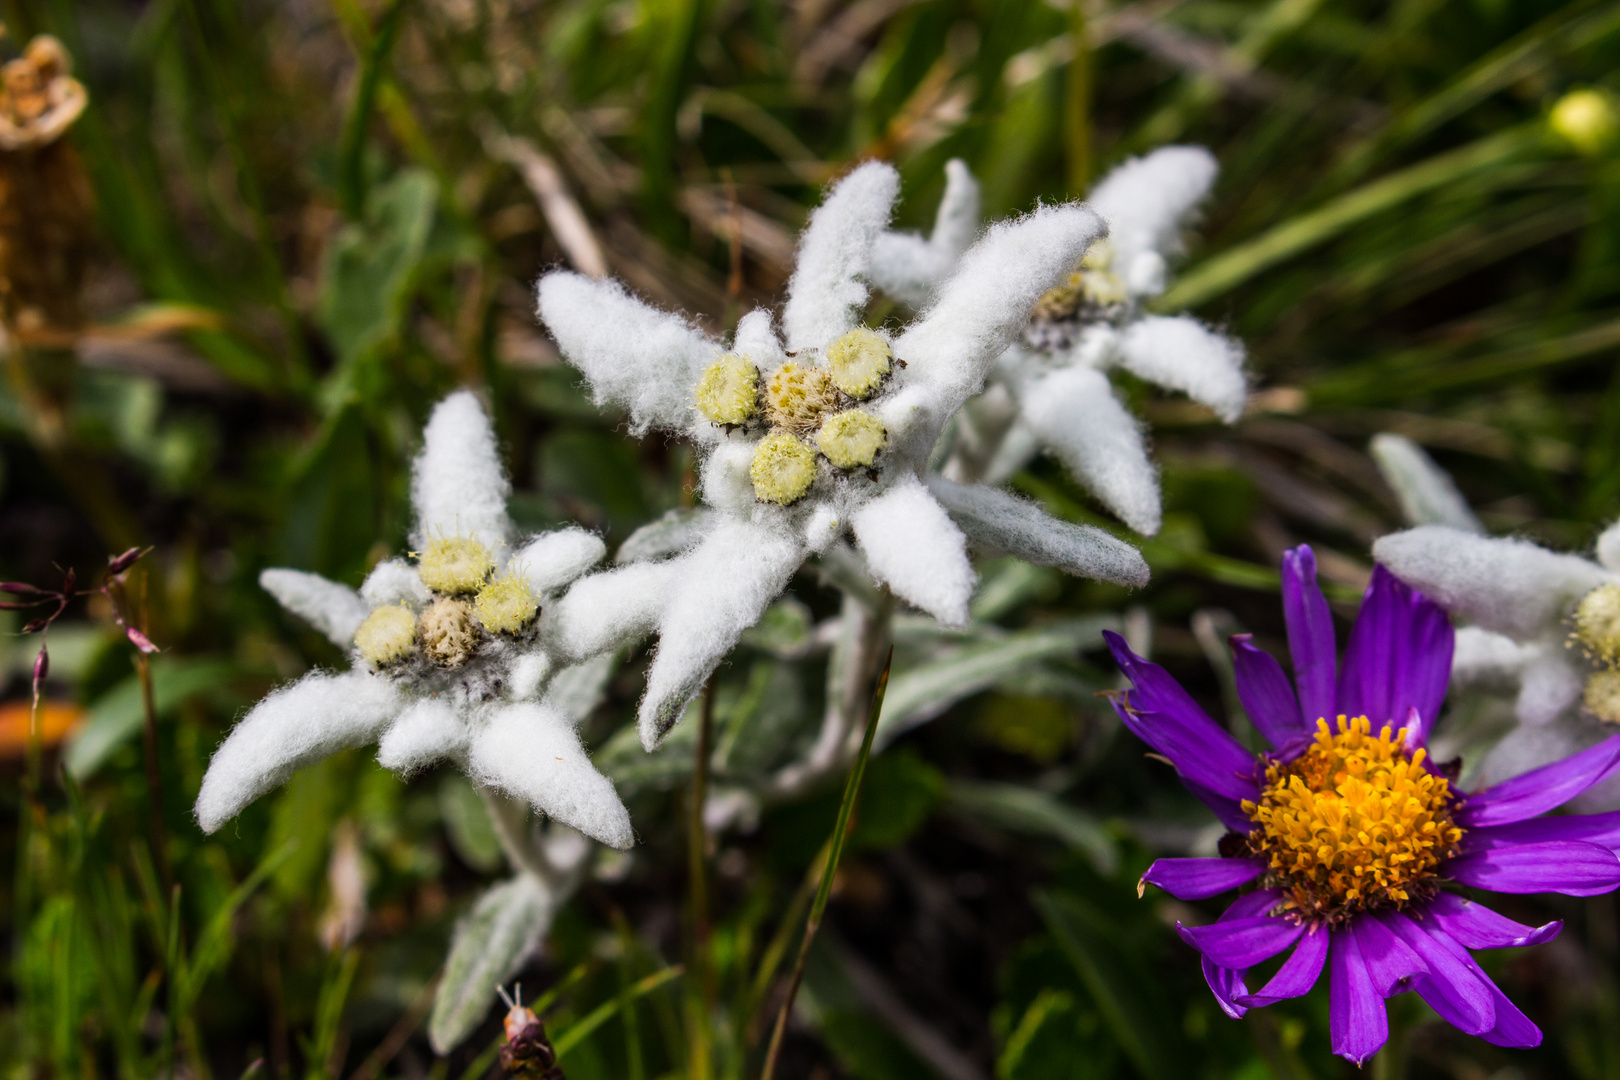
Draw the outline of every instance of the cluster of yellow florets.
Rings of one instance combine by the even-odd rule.
[[[1574,631],[1571,638],[1601,669],[1589,675],[1583,697],[1583,705],[1589,713],[1606,722],[1620,724],[1620,585],[1611,584],[1602,586],[1585,595],[1577,605],[1573,618]]]
[[[539,601],[523,577],[507,573],[491,580],[495,562],[488,548],[472,537],[435,538],[418,558],[418,572],[433,598],[420,615],[404,604],[382,606],[371,612],[354,634],[355,647],[364,660],[375,669],[393,668],[420,654],[437,667],[454,670],[469,662],[491,635],[515,636],[531,628],[539,612]]]
[[[1325,719],[1319,720],[1314,744],[1293,762],[1268,766],[1261,801],[1241,804],[1255,826],[1248,836],[1248,848],[1269,860],[1268,883],[1285,891],[1284,906],[1311,920],[1339,922],[1358,912],[1399,907],[1433,893],[1440,864],[1452,854],[1464,831],[1451,820],[1453,801],[1448,781],[1424,768],[1424,749],[1409,753],[1404,747],[1405,729],[1394,731],[1386,725],[1375,738],[1367,717],[1340,718],[1334,733]]]
[[[887,431],[876,415],[855,406],[879,392],[895,361],[889,341],[877,332],[861,326],[839,337],[827,347],[824,366],[804,360],[785,363],[761,383],[759,370],[748,358],[731,352],[716,359],[700,376],[695,392],[696,407],[709,421],[729,427],[762,415],[769,431],[756,447],[750,470],[756,498],[786,506],[805,496],[817,476],[817,451],[839,470],[870,468],[887,442]]]
[[[1123,303],[1129,298],[1123,283],[1113,269],[1113,249],[1107,238],[1091,244],[1078,267],[1064,282],[1043,294],[1037,302],[1031,316],[1036,322],[1058,322],[1074,318],[1085,304],[1106,307]]]

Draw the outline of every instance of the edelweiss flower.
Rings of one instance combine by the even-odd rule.
[[[265,570],[260,582],[284,606],[354,653],[349,672],[313,673],[265,698],[234,728],[210,762],[195,808],[200,824],[209,833],[298,769],[338,750],[377,741],[380,764],[408,773],[445,757],[457,761],[476,781],[526,800],[551,817],[613,847],[629,847],[633,841],[628,815],[611,782],[594,768],[565,712],[539,696],[553,665],[541,644],[548,598],[598,562],[606,550],[600,539],[576,527],[537,536],[511,552],[512,526],[504,505],[509,492],[488,418],[473,393],[461,391],[441,402],[430,417],[413,474],[415,564],[393,559],[374,568],[358,592],[310,573],[281,569]]]
[[[539,315],[567,357],[591,381],[597,400],[627,406],[634,432],[660,427],[688,434],[702,449],[702,496],[714,509],[694,547],[667,563],[632,564],[582,582],[558,605],[558,646],[570,656],[657,629],[661,638],[639,717],[642,739],[650,749],[676,721],[715,667],[806,559],[852,532],[873,575],[894,593],[946,623],[965,623],[974,580],[966,540],[1087,575],[1139,585],[1148,574],[1136,551],[1099,531],[1067,525],[1004,493],[921,476],[940,429],[979,388],[989,365],[1023,327],[1033,304],[1105,229],[1094,213],[1075,205],[1044,208],[1024,219],[998,225],[962,257],[932,308],[899,334],[860,325],[873,246],[888,222],[899,179],[891,166],[869,162],[835,186],[806,229],[782,314],[783,343],[767,310],[743,317],[728,349],[682,320],[644,305],[618,285],[563,272],[546,274],[538,288]]]
[[[1165,289],[1167,258],[1177,252],[1183,223],[1211,187],[1218,166],[1201,147],[1167,147],[1116,167],[1093,191],[1087,203],[1108,223],[1109,236],[1092,245],[1062,283],[1042,296],[1020,338],[996,363],[993,387],[965,413],[945,475],[999,482],[1018,470],[1043,446],[1054,452],[1081,482],[1133,529],[1151,536],[1161,524],[1158,482],[1139,425],[1114,395],[1104,372],[1117,365],[1147,381],[1182,392],[1209,406],[1228,424],[1239,418],[1246,398],[1242,346],[1187,316],[1168,317],[1146,314],[1143,305]],[[954,161],[947,166],[947,188],[931,238],[892,233],[881,238],[874,261],[873,283],[897,298],[919,307],[953,265],[978,217],[978,190],[966,167]]]
[[[1212,925],[1177,928],[1184,939],[1201,953],[1208,985],[1228,1015],[1305,994],[1329,971],[1331,1049],[1360,1065],[1389,1037],[1384,999],[1413,990],[1447,1022],[1498,1046],[1539,1045],[1541,1033],[1486,976],[1467,950],[1526,946],[1556,937],[1561,923],[1534,928],[1512,922],[1448,887],[1462,886],[1507,893],[1603,894],[1620,886],[1620,824],[1615,815],[1539,817],[1585,791],[1620,763],[1620,736],[1527,775],[1472,793],[1459,792],[1427,758],[1427,737],[1447,690],[1454,635],[1442,609],[1377,566],[1337,673],[1332,615],[1316,583],[1314,554],[1303,546],[1284,554],[1282,599],[1296,678],[1292,687],[1278,662],[1239,634],[1232,642],[1240,700],[1273,751],[1256,756],[1209,717],[1163,669],[1134,655],[1119,635],[1107,635],[1116,659],[1134,686],[1114,703],[1124,724],[1176,767],[1184,783],[1231,829],[1218,858],[1161,858],[1142,878],[1184,900],[1200,900],[1258,881]],[[1292,948],[1293,952],[1257,992],[1246,986],[1247,972]]]

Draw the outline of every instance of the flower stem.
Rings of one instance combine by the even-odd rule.
[[[809,914],[800,948],[787,992],[779,1009],[760,1080],[773,1080],[791,1010],[806,969],[810,950],[824,915],[842,852],[847,839],[882,708],[892,665],[892,645],[874,693],[860,750],[851,768],[829,843],[830,850],[818,889]]]
[[[143,739],[146,777],[149,797],[150,838],[165,894],[173,889],[174,882],[168,855],[163,818],[163,805],[157,741],[157,718],[150,658],[146,653],[137,650],[134,660],[139,684],[141,689],[144,718]]]
[[[689,982],[690,1060],[689,1076],[694,1080],[707,1080],[711,1073],[712,1058],[710,1028],[715,1009],[716,992],[709,957],[711,931],[709,917],[706,869],[707,837],[703,816],[711,750],[715,689],[715,681],[712,677],[705,688],[695,753],[688,809],[688,866],[691,928],[691,959],[689,969],[695,977]]]

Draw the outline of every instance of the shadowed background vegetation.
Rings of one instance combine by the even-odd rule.
[[[1218,714],[1232,695],[1220,639],[1244,629],[1280,652],[1275,563],[1286,546],[1311,541],[1342,616],[1353,616],[1374,538],[1400,524],[1395,501],[1365,450],[1374,432],[1410,435],[1447,467],[1489,528],[1580,548],[1620,509],[1620,156],[1554,135],[1547,113],[1572,88],[1611,86],[1620,52],[1620,5],[1519,0],[1163,0],[1118,4],[1025,0],[251,0],[5,0],[8,56],[38,32],[60,37],[91,100],[69,137],[94,190],[80,326],[66,347],[13,353],[0,403],[0,577],[53,586],[67,567],[94,584],[108,552],[153,545],[129,579],[127,616],[163,649],[151,661],[151,742],[133,653],[101,599],[77,602],[51,630],[42,781],[31,781],[25,751],[35,637],[0,637],[0,920],[9,949],[0,987],[0,1069],[5,1077],[236,1077],[255,1062],[271,1076],[480,1078],[498,1017],[446,1059],[433,1056],[421,1028],[454,922],[501,864],[483,807],[453,769],[400,781],[355,751],[305,771],[209,839],[188,812],[209,756],[234,717],[274,684],[342,655],[257,588],[261,568],[290,565],[351,583],[405,543],[409,459],[428,406],[458,383],[488,388],[524,529],[578,520],[616,542],[694,496],[690,451],[595,410],[532,317],[532,282],[552,265],[611,271],[644,296],[721,328],[780,294],[804,217],[826,182],[867,156],[893,160],[904,177],[902,225],[928,227],[952,156],[974,168],[992,216],[1077,196],[1116,161],[1172,141],[1209,145],[1223,167],[1164,309],[1190,308],[1247,342],[1255,395],[1246,419],[1227,429],[1200,407],[1131,386],[1164,473],[1166,526],[1143,546],[1155,579],[1137,594],[1003,563],[989,567],[976,611],[988,636],[1116,615],[1152,626],[1156,654]],[[1092,626],[1083,644],[985,661],[971,678],[912,681],[918,727],[877,756],[779,1075],[867,1080],[1350,1076],[1327,1052],[1327,989],[1233,1022],[1222,1016],[1170,926],[1193,912],[1134,885],[1153,855],[1197,843],[1208,819],[1092,695],[1115,684]],[[575,896],[523,976],[530,994],[559,987],[548,1020],[569,1077],[753,1076],[767,1019],[755,961],[803,922],[804,880],[833,821],[837,789],[768,809],[756,829],[713,836],[708,964],[731,1049],[693,1053],[690,980],[644,981],[689,955],[682,816],[691,738],[648,758],[621,736],[640,689],[633,660],[583,730],[629,799],[641,844]],[[1555,945],[1483,961],[1548,1035],[1538,1051],[1498,1051],[1435,1022],[1409,994],[1390,1003],[1408,1053],[1380,1057],[1381,1076],[1598,1078],[1620,1075],[1620,935],[1614,899],[1514,899],[1508,915],[1569,923]],[[819,710],[820,676],[767,633],[747,641],[714,688],[718,752],[744,757],[761,724],[791,725]],[[1067,519],[1118,527],[1053,462],[1038,462],[1013,485]],[[838,597],[806,570],[788,614],[809,620],[835,612]],[[961,655],[901,639],[894,671],[950,670]]]

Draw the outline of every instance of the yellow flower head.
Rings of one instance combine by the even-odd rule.
[[[1613,724],[1620,724],[1620,672],[1605,669],[1590,676],[1586,684],[1583,697],[1583,704],[1587,711],[1602,721]]]
[[[827,358],[833,383],[846,394],[858,400],[872,396],[891,369],[892,346],[881,334],[864,327],[857,327],[836,339],[827,347]]]
[[[696,404],[701,413],[714,423],[728,425],[741,423],[753,415],[757,408],[758,370],[745,358],[733,352],[720,357],[705,370],[700,378],[695,392]]]
[[[363,659],[374,668],[383,668],[403,660],[416,650],[417,618],[410,609],[402,604],[382,606],[372,611],[355,632],[354,642]]]
[[[1574,616],[1575,638],[1590,656],[1603,663],[1613,666],[1620,664],[1620,584],[1603,585],[1589,593],[1579,602]]]
[[[539,610],[539,603],[526,580],[513,574],[504,574],[482,587],[476,595],[475,606],[480,621],[488,631],[500,634],[517,634],[532,624]]]
[[[816,437],[817,446],[832,464],[843,470],[871,466],[877,454],[886,443],[886,428],[876,416],[857,408],[835,414],[824,422]]]
[[[812,430],[820,423],[822,415],[835,405],[836,393],[827,372],[817,367],[789,362],[777,369],[767,381],[765,395],[768,420],[774,426],[799,435]]]
[[[431,661],[441,667],[453,669],[462,666],[476,653],[479,645],[479,631],[472,618],[472,606],[463,600],[440,598],[425,610],[421,618],[421,637],[424,650]]]
[[[459,595],[475,592],[482,586],[494,568],[493,558],[488,548],[472,537],[450,537],[431,540],[426,551],[419,556],[418,571],[424,584],[433,591],[449,595]]]
[[[750,471],[756,497],[764,501],[787,505],[803,497],[816,477],[815,453],[796,437],[778,432],[767,436],[756,447]]]
[[[1583,89],[1569,92],[1555,104],[1548,118],[1549,128],[1579,153],[1586,156],[1597,156],[1611,147],[1620,133],[1620,120],[1613,97],[1599,90]]]

